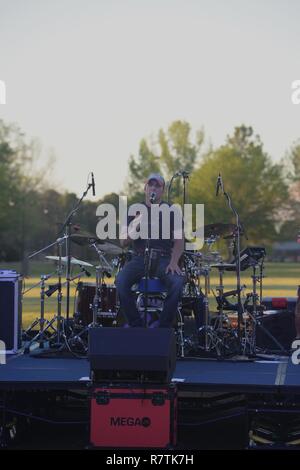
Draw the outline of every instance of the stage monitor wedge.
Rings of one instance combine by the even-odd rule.
[[[176,360],[176,347],[175,334],[172,328],[96,328],[89,329],[89,347],[88,358],[90,362],[91,376],[94,381],[102,381],[107,379],[114,382],[127,380],[134,381],[144,381],[150,383],[169,383],[172,377],[175,368]]]

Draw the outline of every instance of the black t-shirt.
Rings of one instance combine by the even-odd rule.
[[[140,203],[146,208],[148,217],[148,229],[149,249],[159,249],[166,255],[171,255],[172,248],[174,243],[174,230],[182,229],[183,225],[181,212],[177,213],[177,217],[174,216],[174,211],[169,209],[172,206],[163,200],[159,205],[159,211],[152,213],[152,220],[151,217],[151,206],[147,206],[144,202]],[[134,253],[143,254],[146,247],[146,239],[138,238],[132,242]],[[155,237],[155,233],[151,232],[151,226],[152,228],[158,223],[158,230]],[[135,216],[128,216],[127,222],[128,226],[134,220]],[[169,222],[166,220],[168,216]]]

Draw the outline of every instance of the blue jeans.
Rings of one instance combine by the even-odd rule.
[[[144,256],[133,256],[132,260],[127,263],[117,276],[116,281],[116,285],[122,310],[128,322],[131,327],[139,327],[144,326],[143,321],[137,311],[135,294],[131,291],[132,286],[140,280],[145,275]],[[165,270],[170,261],[170,257],[162,256],[159,261],[159,264],[156,275],[164,284],[166,288],[167,296],[164,302],[163,310],[160,316],[159,327],[172,327],[177,313],[178,302],[181,298],[183,285],[185,280],[184,276],[170,273],[166,274]]]

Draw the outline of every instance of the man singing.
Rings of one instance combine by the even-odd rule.
[[[164,178],[158,174],[151,174],[147,179],[145,185],[145,201],[142,205],[140,213],[128,218],[128,228],[127,237],[120,240],[122,247],[133,244],[133,256],[116,277],[116,284],[122,310],[128,322],[131,327],[140,327],[145,325],[136,308],[135,296],[131,289],[133,285],[145,276],[145,249],[149,249],[150,255],[153,248],[159,257],[155,277],[159,278],[165,286],[167,294],[159,321],[159,326],[165,328],[174,326],[178,304],[182,294],[184,279],[178,263],[184,249],[184,236],[181,216],[179,223],[173,211],[169,211],[169,205],[162,200],[165,187]],[[164,224],[164,209],[168,209],[165,213],[170,215],[170,224]],[[169,228],[169,236],[166,237],[165,227]],[[158,211],[153,210],[153,205],[157,205]],[[152,217],[155,213],[158,217]]]

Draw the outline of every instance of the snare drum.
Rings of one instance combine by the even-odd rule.
[[[76,304],[74,318],[75,316],[75,321],[81,325],[86,326],[93,322],[93,305],[96,289],[96,284],[90,283],[79,283],[77,289]],[[111,319],[111,322],[116,319],[117,313],[117,300],[116,287],[113,285],[102,284],[100,291],[101,302],[100,303],[100,307],[97,312],[97,320],[101,323],[104,318]]]

